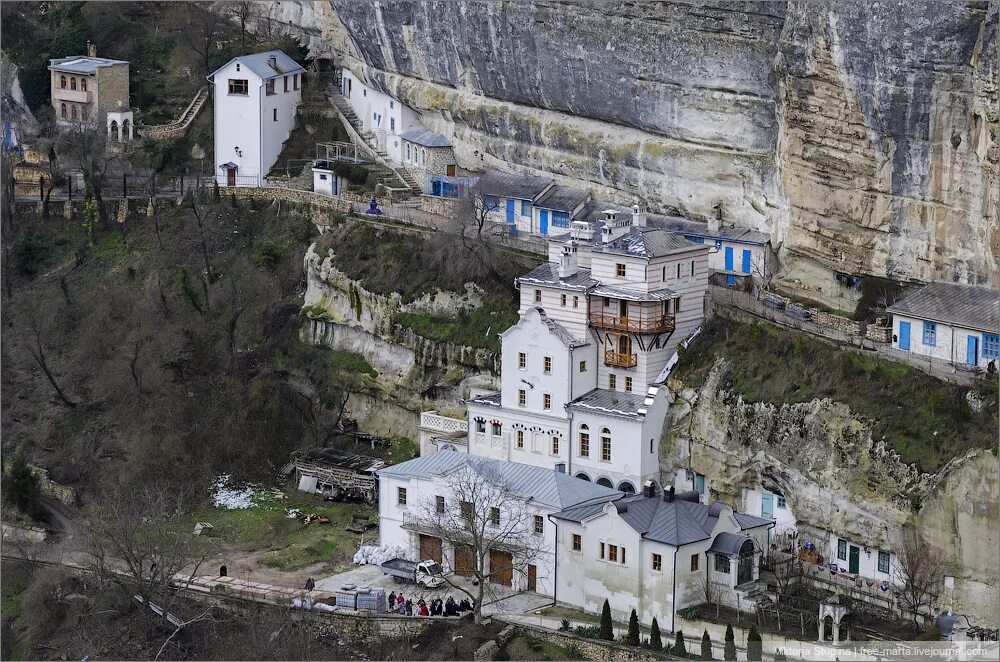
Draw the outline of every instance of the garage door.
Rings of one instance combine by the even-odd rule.
[[[510,586],[512,585],[513,570],[511,554],[497,551],[491,551],[490,558],[490,582]]]
[[[474,552],[472,547],[467,545],[462,545],[455,548],[455,573],[464,576],[472,576],[474,571]]]
[[[420,535],[420,560],[432,559],[439,563],[442,563],[442,543],[441,539],[433,536]]]

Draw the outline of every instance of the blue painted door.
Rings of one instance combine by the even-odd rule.
[[[515,200],[511,199],[507,199],[506,216],[507,223],[512,225],[515,224]]]
[[[548,210],[540,210],[540,234],[547,235],[548,225]]]
[[[748,250],[742,250],[742,272],[746,274],[751,274],[751,252]]]
[[[727,271],[732,271],[734,267],[733,252],[733,247],[726,247],[724,254],[725,258],[724,269]],[[735,281],[734,276],[730,275],[727,278],[727,285],[734,285]]]
[[[910,323],[901,321],[899,327],[898,345],[901,350],[910,350]]]
[[[762,496],[761,517],[767,519],[773,518],[773,494],[766,492]]]
[[[969,335],[967,342],[967,352],[966,363],[972,365],[976,365],[978,362],[979,351],[978,345],[979,337]]]

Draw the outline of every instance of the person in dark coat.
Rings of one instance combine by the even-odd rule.
[[[315,586],[315,582],[313,578],[309,577],[305,583],[305,590],[310,591],[314,590]]]
[[[409,616],[413,616],[413,605],[412,600],[408,599],[405,602],[405,615]]]
[[[457,615],[457,611],[456,604],[453,598],[449,595],[446,600],[444,606],[444,615],[449,617]]]
[[[388,597],[388,608],[391,613],[396,607],[396,595],[394,591],[391,591]]]

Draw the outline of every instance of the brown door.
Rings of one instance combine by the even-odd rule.
[[[455,547],[455,573],[464,576],[472,576],[474,571],[474,551],[472,547],[467,545],[463,545]]]
[[[513,576],[512,557],[510,553],[495,551],[490,552],[490,581],[493,583],[511,586]]]
[[[529,564],[527,568],[527,590],[532,592],[536,591],[537,577],[537,568],[535,565]]]
[[[440,538],[424,535],[420,535],[420,560],[432,559],[438,563],[442,563],[442,542]]]
[[[231,187],[235,187],[236,183],[236,168],[227,168],[227,186]]]
[[[456,175],[456,165],[454,164],[450,164],[446,166],[446,175],[450,177],[452,177]]]

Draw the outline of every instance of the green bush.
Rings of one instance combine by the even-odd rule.
[[[637,646],[640,642],[640,629],[636,611],[634,608],[630,615],[626,640],[629,645]]]
[[[562,619],[560,623],[559,631],[570,631],[571,623],[569,619]]]
[[[747,640],[747,661],[758,661],[762,660],[762,640],[760,635],[755,626],[751,625]]]
[[[726,635],[725,633],[724,656],[724,661],[731,662],[737,660],[737,655],[735,645],[735,641],[734,632],[731,624],[727,624]]]
[[[599,638],[605,640],[614,641],[613,626],[610,607],[608,600],[605,598],[600,619],[600,629]]]
[[[651,632],[649,642],[650,647],[655,651],[659,651],[663,648],[660,629],[656,617],[653,617],[651,624]]]
[[[575,627],[574,632],[579,635],[588,638],[596,638],[594,639],[602,638],[601,629],[599,626],[585,626],[579,625]]]
[[[64,238],[50,239],[34,231],[28,231],[14,244],[14,259],[18,269],[24,276],[33,277],[39,275],[51,264],[61,248],[67,245],[68,241]]]
[[[4,501],[13,506],[23,514],[37,520],[42,518],[45,512],[40,503],[41,493],[40,484],[37,476],[31,470],[23,453],[17,453],[12,462],[9,471],[2,484],[2,493]]]
[[[671,650],[674,655],[679,657],[683,657],[687,656],[687,652],[686,648],[685,639],[682,631],[678,630],[675,638],[675,642]]]
[[[287,255],[287,248],[270,240],[263,240],[257,247],[254,256],[254,261],[257,266],[271,270],[280,265]]]
[[[332,167],[333,172],[346,179],[352,184],[359,185],[364,185],[369,176],[369,172],[365,167],[347,162],[343,161],[334,161]]]

